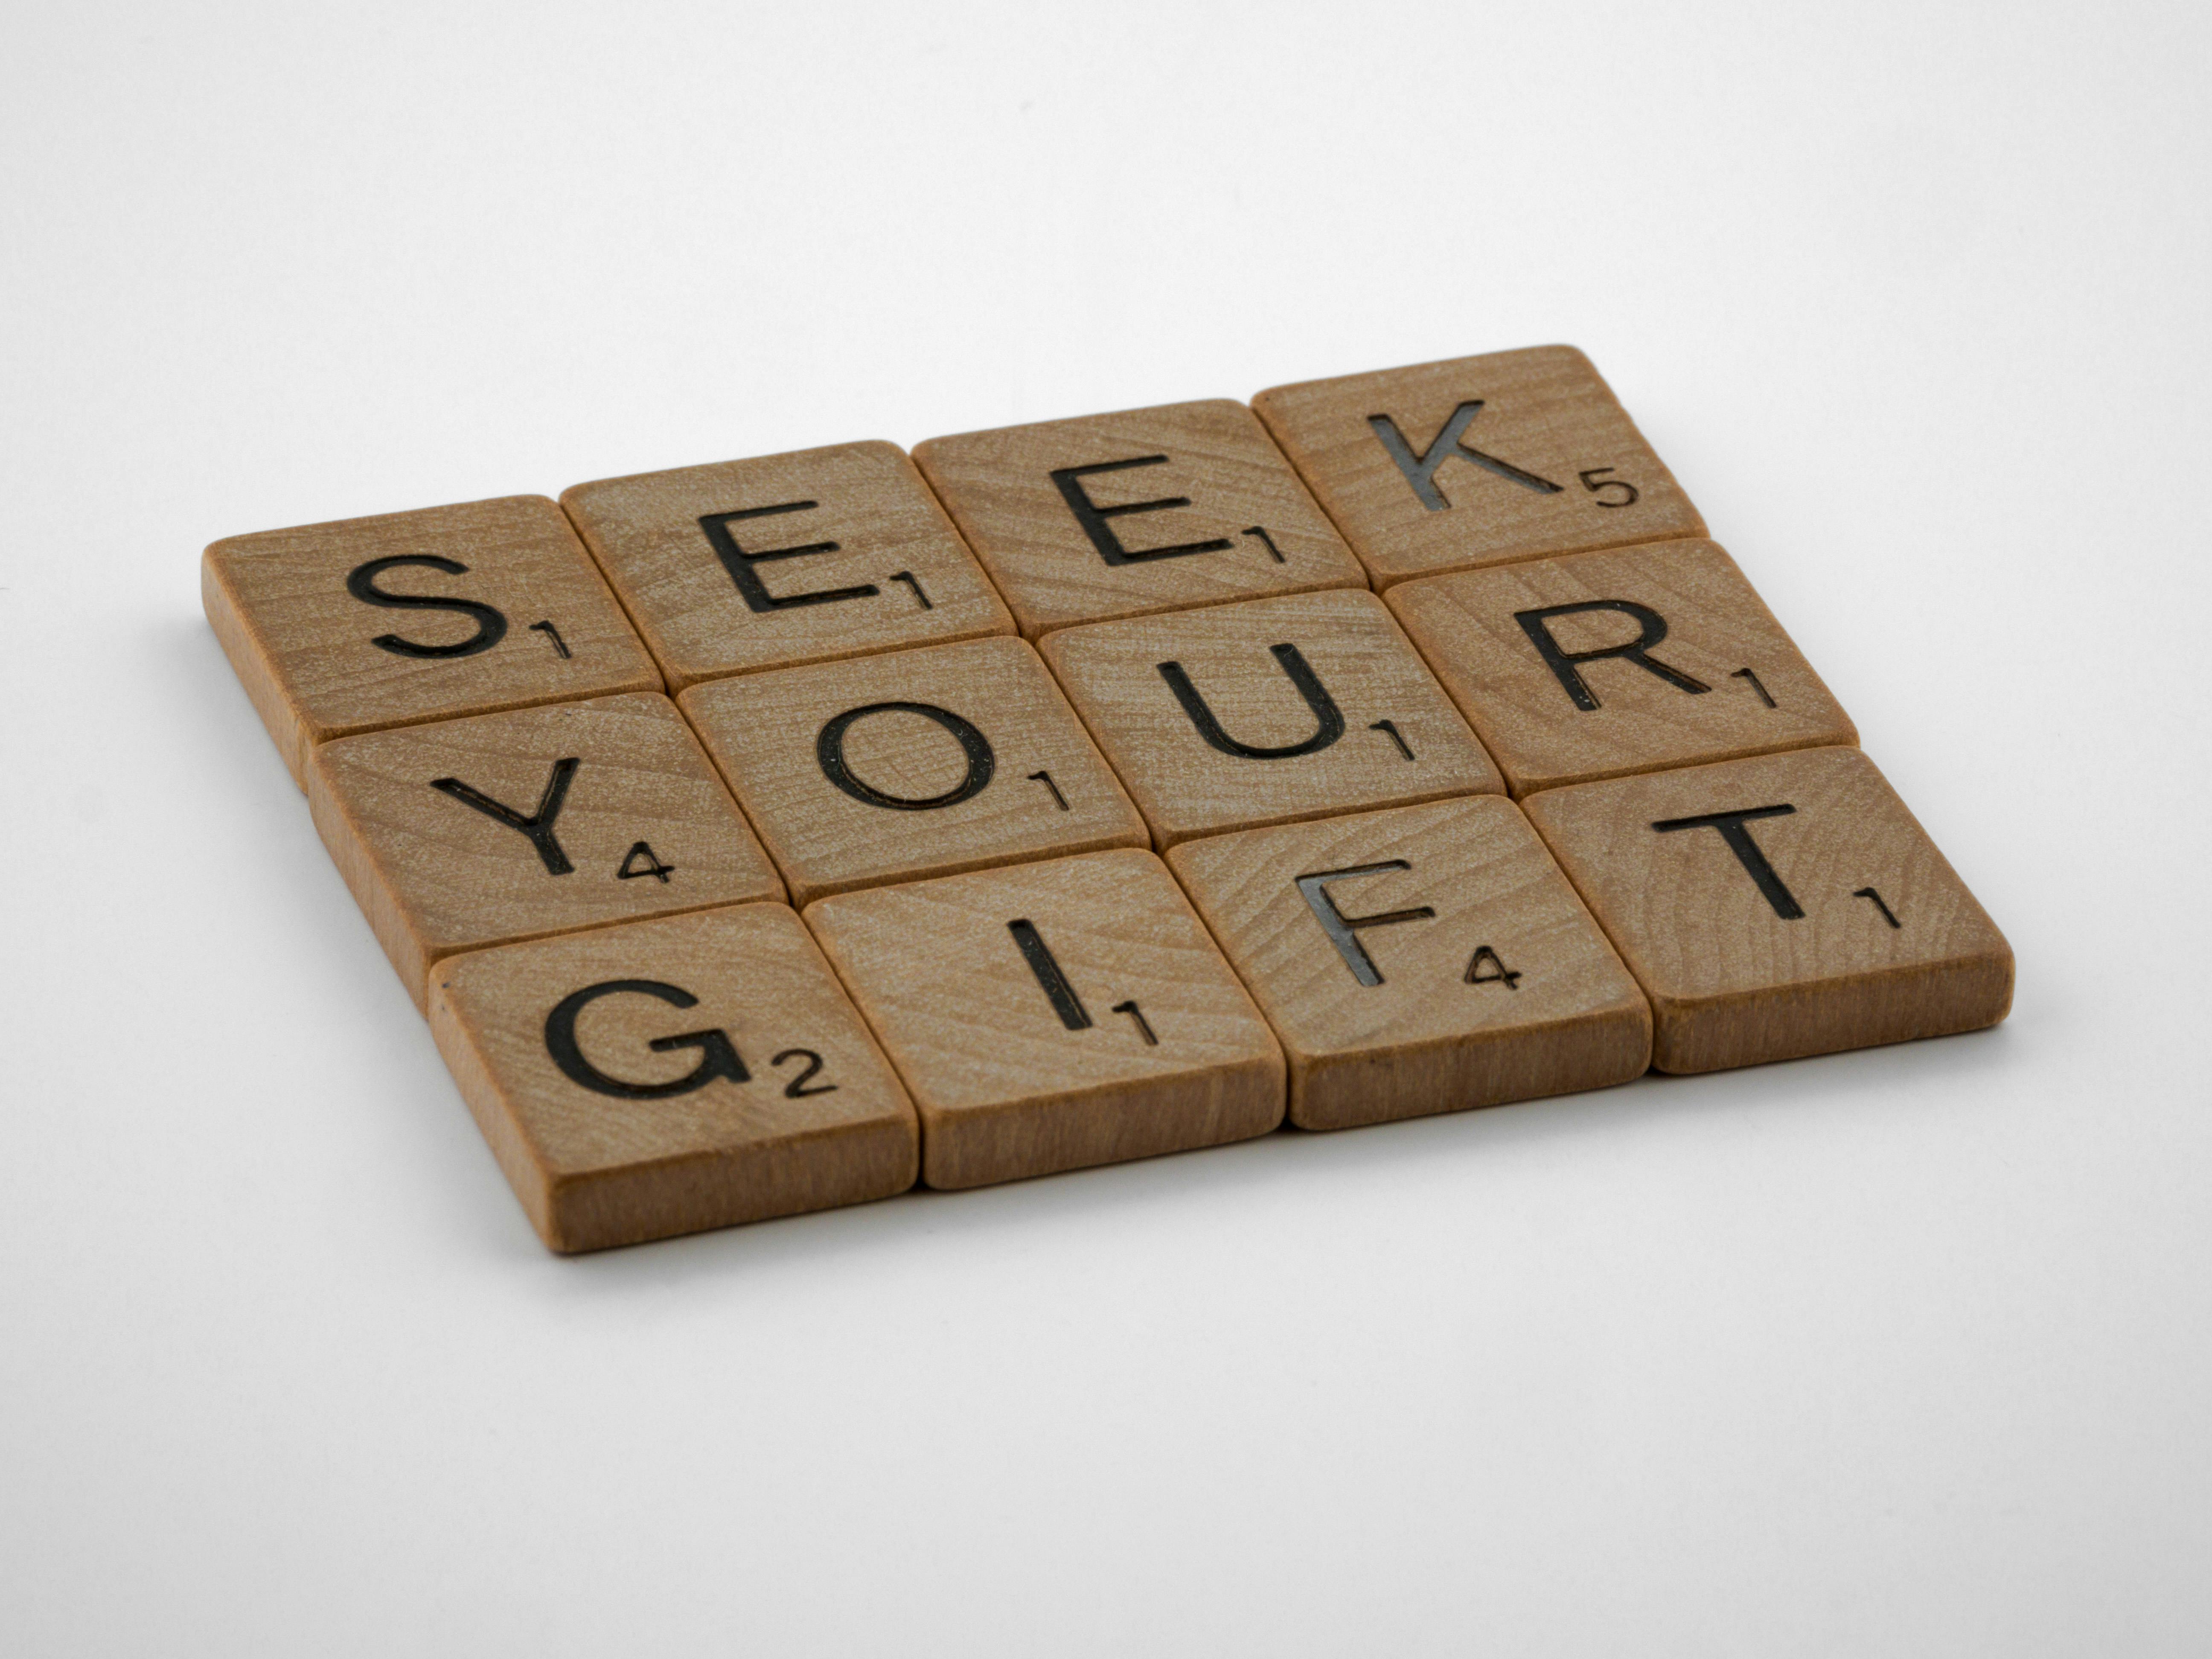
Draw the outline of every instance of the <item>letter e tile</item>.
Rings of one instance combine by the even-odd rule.
[[[1250,410],[1234,400],[1208,400],[933,439],[916,447],[915,459],[1006,597],[1027,637],[1073,624],[1295,592],[1367,585],[1359,564]]]
[[[533,1224],[549,1247],[564,1252],[589,1250],[890,1196],[912,1186],[918,1169],[918,1125],[901,1085],[796,914],[781,904],[753,904],[628,923],[459,955],[436,964],[428,1011],[432,1031],[471,1110]]]
[[[1122,849],[842,894],[811,904],[805,916],[902,1076],[922,1121],[924,1182],[938,1188],[963,1188],[1232,1141],[1267,1133],[1282,1120],[1284,1060],[1267,1025],[1164,866],[1150,853]]]
[[[1014,631],[1012,618],[906,454],[890,442],[868,441],[588,483],[566,489],[561,501],[629,611],[673,691],[723,676]]]
[[[2010,1006],[2014,963],[2005,939],[1875,766],[1856,748],[1822,748],[1576,786],[1530,796],[1522,806],[1651,1000],[1656,1019],[1654,1064],[1663,1072],[1695,1073],[1979,1029],[2002,1021]]]

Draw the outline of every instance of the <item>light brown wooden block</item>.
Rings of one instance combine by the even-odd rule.
[[[629,611],[673,690],[721,676],[1015,631],[1007,611],[905,453],[890,442],[868,441],[587,483],[566,489],[560,499]]]
[[[1606,1086],[1635,1079],[1650,1065],[1652,1017],[1637,984],[1522,815],[1509,800],[1486,795],[1241,832],[1180,844],[1167,860],[1275,1030],[1289,1060],[1290,1121],[1309,1129],[1340,1128]]]
[[[1380,600],[1366,591],[1336,590],[1069,629],[1047,637],[1040,648],[1164,848],[1193,836],[1464,793],[1502,792],[1501,776]]]
[[[922,1120],[924,1182],[938,1188],[963,1188],[1233,1141],[1272,1130],[1284,1115],[1284,1061],[1268,1027],[1164,866],[1150,853],[1124,849],[838,895],[811,904],[805,916],[902,1077]]]
[[[1523,806],[1646,992],[1656,1012],[1655,1064],[1664,1072],[1700,1072],[1978,1029],[1998,1023],[2010,1008],[2014,959],[2006,941],[1871,762],[1856,749],[1828,747],[1573,787],[1529,797]]]
[[[411,723],[624,691],[661,690],[661,678],[601,576],[553,501],[526,495],[279,530],[220,540],[207,547],[202,562],[203,605],[221,643],[295,780],[304,784],[307,756],[313,745],[333,738]]]
[[[307,791],[317,829],[410,992],[422,1006],[431,963],[462,951],[658,915],[784,896],[783,886],[704,752],[673,705],[660,695],[629,695],[365,734],[322,745],[310,759]]]
[[[915,458],[1030,637],[1072,624],[1294,592],[1366,585],[1360,566],[1249,409],[1232,400],[1208,400],[932,439],[916,447]]]
[[[1503,771],[1516,797],[1571,783],[1804,747],[1856,744],[1855,727],[1728,555],[1711,541],[1686,540],[1549,559],[1404,583],[1390,590],[1386,601]]]
[[[1570,346],[1547,346],[1280,386],[1259,394],[1253,405],[1369,570],[1377,589],[1417,575],[1617,545],[1705,534],[1703,520],[1583,353]]]
[[[678,700],[801,905],[836,891],[1033,859],[1150,843],[1143,822],[1033,648],[1021,639],[1005,636],[743,677],[692,688]]]
[[[756,904],[665,917],[463,954],[438,963],[428,1010],[432,1031],[469,1105],[530,1218],[549,1247],[563,1252],[594,1249],[891,1196],[913,1186],[920,1158],[918,1123],[901,1084],[795,913],[781,904]]]

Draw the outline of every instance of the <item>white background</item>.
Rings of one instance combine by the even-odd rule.
[[[2207,861],[2212,26],[2202,4],[886,7],[15,6],[0,62],[0,1649],[11,1655],[2184,1655],[2212,1647]],[[562,1261],[536,1243],[199,615],[196,557],[216,536],[872,436],[901,441],[1558,339],[1588,349],[2018,951],[2017,1010],[1997,1032],[1334,1136],[1304,1136]]]

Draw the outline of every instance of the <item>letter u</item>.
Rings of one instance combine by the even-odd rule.
[[[1158,663],[1158,671],[1201,737],[1218,752],[1260,761],[1288,758],[1318,752],[1336,742],[1346,730],[1343,715],[1325,686],[1294,644],[1280,643],[1270,647],[1271,653],[1314,714],[1316,724],[1313,735],[1297,744],[1269,747],[1245,744],[1228,734],[1178,661]]]

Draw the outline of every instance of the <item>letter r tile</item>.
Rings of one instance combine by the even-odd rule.
[[[1638,985],[1520,811],[1504,799],[1482,795],[1267,828],[1181,843],[1167,860],[1275,1030],[1289,1059],[1291,1121],[1305,1128],[1337,1128],[1606,1086],[1638,1077],[1650,1063],[1651,1016]]]
[[[938,438],[916,446],[915,459],[1007,599],[1026,637],[1073,624],[1289,592],[1366,585],[1358,563],[1251,410],[1233,400],[1209,400]]]
[[[1525,562],[1411,581],[1389,589],[1386,601],[1500,766],[1516,796],[1574,783],[1790,749],[1856,743],[1856,728],[1727,554],[1711,541],[1683,540]]]
[[[471,1109],[534,1226],[550,1249],[579,1252],[885,1197],[911,1188],[918,1170],[918,1124],[902,1085],[799,917],[784,905],[759,903],[631,922],[454,956],[436,964],[428,1009],[432,1032]]]
[[[1148,846],[1145,824],[1032,647],[1017,637],[999,637],[749,675],[691,688],[679,701],[784,875],[797,904],[853,888],[1112,847]]]
[[[208,547],[203,560],[203,602],[214,631],[295,778],[304,788],[307,756],[318,743],[365,732],[507,708],[629,691],[660,691],[661,676],[556,504],[529,495],[228,538]]]
[[[1571,346],[1546,346],[1276,387],[1256,396],[1254,406],[1382,589],[1410,577],[1575,551],[1705,534],[1701,518],[1586,356]]]
[[[1265,1133],[1280,1123],[1285,1104],[1283,1057],[1265,1021],[1165,867],[1149,852],[1121,849],[842,894],[812,903],[805,917],[901,1074],[922,1121],[922,1180],[935,1188],[964,1188],[1232,1141]]]
[[[576,484],[561,501],[629,611],[673,690],[729,675],[1015,631],[1011,616],[906,454],[889,442],[869,441]]]
[[[1365,591],[1339,589],[1072,629],[1046,636],[1040,649],[1130,793],[1160,848],[1198,836],[1455,795],[1504,791],[1500,774],[1379,599]]]
[[[2010,1006],[2014,966],[2008,943],[1870,760],[1855,748],[1807,750],[1565,787],[1530,796],[1522,806],[1648,995],[1656,1019],[1654,1065],[1662,1071],[1689,1073],[1980,1029],[2002,1021]]]
[[[410,993],[422,1006],[433,963],[464,951],[660,914],[784,896],[782,884],[676,706],[659,695],[628,695],[364,734],[323,745],[310,760],[307,797],[317,829]]]

